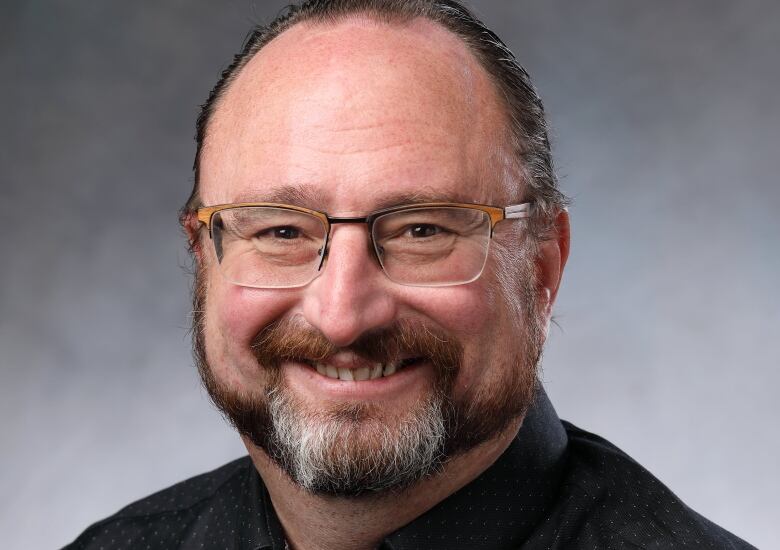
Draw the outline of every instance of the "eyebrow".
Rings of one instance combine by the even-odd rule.
[[[238,203],[269,202],[305,206],[314,208],[317,203],[321,203],[322,199],[322,192],[315,189],[314,186],[303,184],[305,185],[287,185],[274,188],[265,193],[251,192],[245,192],[237,194],[232,201]]]
[[[264,193],[250,192],[239,193],[234,198],[234,203],[272,202],[306,207],[316,210],[324,210],[323,189],[309,184],[302,184],[298,185],[285,185],[271,189]],[[395,192],[383,195],[371,206],[370,211],[375,211],[402,205],[436,202],[474,203],[474,198],[463,193],[454,191],[438,192],[428,186],[424,186],[416,190]]]
[[[474,199],[460,192],[447,191],[443,193],[434,191],[425,187],[413,192],[403,192],[393,193],[384,196],[374,205],[374,210],[379,210],[403,205],[436,202],[474,203]]]

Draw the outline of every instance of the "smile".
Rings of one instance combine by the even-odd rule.
[[[390,377],[408,366],[426,361],[424,357],[411,357],[383,363],[379,362],[369,362],[350,352],[342,352],[322,362],[309,360],[301,360],[321,375],[331,379],[345,381],[364,381]]]

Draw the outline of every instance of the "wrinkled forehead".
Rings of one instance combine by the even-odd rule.
[[[432,21],[421,19],[401,24],[388,24],[365,18],[351,18],[338,23],[297,24],[269,43],[244,68],[218,103],[203,145],[201,167],[201,195],[205,204],[236,202],[238,197],[265,200],[282,188],[311,188],[323,203],[315,206],[342,211],[364,210],[387,194],[420,193],[470,199],[474,202],[495,202],[508,193],[504,187],[514,180],[513,167],[507,148],[505,107],[488,75],[461,39]]]

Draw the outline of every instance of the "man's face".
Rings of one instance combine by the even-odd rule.
[[[212,397],[244,434],[247,444],[263,448],[298,482],[313,491],[346,495],[404,486],[433,471],[446,458],[494,436],[523,414],[531,399],[548,306],[538,304],[534,267],[521,222],[507,221],[497,226],[484,274],[476,281],[458,286],[431,288],[402,286],[389,281],[372,255],[365,224],[333,225],[327,263],[321,275],[303,288],[259,289],[236,286],[222,278],[211,242],[202,235],[196,300],[196,337],[201,370]],[[273,41],[251,60],[231,85],[211,121],[201,160],[201,196],[204,205],[257,201],[285,202],[324,211],[333,216],[361,216],[383,207],[426,199],[504,205],[522,200],[521,178],[506,147],[505,116],[487,75],[457,38],[426,20],[397,27],[359,20],[324,26],[297,25]],[[396,373],[363,382],[334,380],[314,367],[319,363],[321,370],[393,368]]]

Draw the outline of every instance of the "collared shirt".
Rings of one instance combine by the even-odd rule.
[[[494,464],[473,481],[385,539],[379,550],[640,549],[748,549],[753,547],[694,512],[645,469],[609,442],[559,419],[542,389],[514,441]],[[215,470],[180,483],[137,502],[87,529],[67,550],[130,549],[134,550],[181,549],[256,550],[285,550],[283,532],[265,486],[248,456]]]

